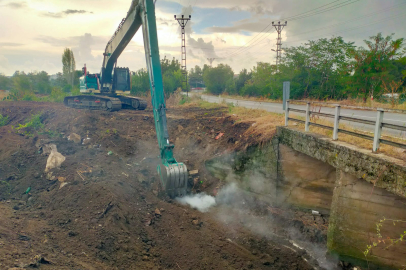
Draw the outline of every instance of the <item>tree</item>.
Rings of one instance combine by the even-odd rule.
[[[72,50],[66,47],[62,56],[63,72],[64,77],[65,77],[67,82],[69,82],[72,86],[72,88],[74,84],[75,70],[76,68],[74,55]]]
[[[131,78],[131,83],[132,87],[131,90],[131,94],[136,95],[146,95],[150,90],[149,76],[147,71],[145,69],[141,69],[134,73],[134,74]]]
[[[11,86],[12,86],[12,82],[9,78],[4,75],[0,73],[0,90],[10,90]]]
[[[233,76],[234,78],[234,73],[230,66],[222,64],[219,64],[217,67],[213,68],[208,67],[204,68],[203,77],[204,84],[206,85],[208,91],[213,94],[220,94],[224,92],[224,91],[229,92],[234,87]]]
[[[196,64],[195,68],[192,68],[189,73],[189,80],[188,80],[191,87],[202,87],[203,85],[203,70],[197,65]]]
[[[355,60],[353,64],[354,73],[349,82],[354,89],[356,89],[356,94],[362,97],[365,103],[369,95],[379,96],[383,91],[382,82],[389,82],[394,79],[392,74],[390,74],[390,70],[394,68],[393,62],[400,59],[405,53],[403,49],[404,38],[393,40],[393,34],[385,37],[380,32],[375,36],[371,36],[369,40],[364,40],[364,41],[368,48],[360,48],[352,50],[351,54]]]
[[[248,72],[247,69],[243,69],[239,74],[238,78],[235,81],[235,90],[236,94],[240,94],[240,93],[242,89],[248,80],[249,81],[252,77],[252,72]]]

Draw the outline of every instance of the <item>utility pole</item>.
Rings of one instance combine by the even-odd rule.
[[[177,18],[176,14],[175,16],[174,14],[175,21],[176,19],[181,27],[181,33],[182,37],[181,48],[182,59],[181,64],[181,68],[183,76],[183,82],[185,85],[187,93],[187,97],[188,95],[188,84],[187,86],[188,80],[187,76],[186,59],[186,53],[185,34],[185,27],[190,19],[191,19],[191,15],[187,18],[184,17],[184,15],[181,15],[181,18]]]
[[[277,47],[276,54],[277,52],[276,63],[276,70],[278,73],[278,67],[281,61],[281,51],[282,51],[281,47],[282,43],[281,38],[281,33],[284,27],[287,26],[287,22],[286,20],[284,24],[279,23],[281,22],[280,21],[276,24],[275,25],[273,21],[272,24],[275,28],[278,33],[277,43]]]
[[[209,60],[210,66],[212,66],[212,64],[216,58],[207,58],[208,62]]]

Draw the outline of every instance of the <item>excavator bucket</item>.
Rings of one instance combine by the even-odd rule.
[[[170,198],[181,197],[187,195],[188,181],[188,172],[186,166],[182,163],[176,163],[172,164],[160,164],[158,167],[158,172],[160,176],[162,185],[163,188]]]

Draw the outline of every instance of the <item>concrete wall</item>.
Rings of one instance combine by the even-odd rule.
[[[278,127],[278,135],[280,143],[309,156],[326,163],[345,172],[371,183],[375,183],[376,186],[403,197],[406,197],[406,161],[399,160],[394,158],[388,157],[382,154],[374,154],[369,150],[357,148],[357,147],[346,143],[335,141],[317,134],[311,133],[306,133],[292,128]]]
[[[364,252],[371,243],[386,240],[386,243],[379,243],[376,247],[372,248],[370,255],[367,257],[370,262],[378,266],[386,266],[387,268],[402,269],[406,264],[406,242],[402,242],[391,246],[391,242],[386,239],[389,237],[395,239],[400,237],[406,229],[406,199],[395,195],[381,188],[372,185],[338,169],[331,210],[328,233],[328,249],[332,252],[338,254],[343,258],[350,261],[356,259],[365,260]],[[394,220],[404,220],[400,222],[385,221],[380,229],[381,239],[377,234],[377,224],[384,218]]]
[[[279,145],[280,161],[280,166],[282,173],[278,187],[278,200],[279,204],[283,204],[287,203],[302,208],[317,210],[326,214],[329,213],[333,196],[333,192],[336,180],[336,169],[332,166],[328,164],[294,150],[284,145]]]
[[[297,182],[297,187],[304,185],[309,186],[296,196],[291,196],[290,201],[295,204],[300,203],[316,206],[318,201],[322,203],[322,197],[327,202],[324,192],[309,193],[310,184],[320,182],[324,184],[324,190],[328,190],[332,183],[333,175],[336,175],[331,202],[331,207],[328,234],[328,247],[330,252],[335,253],[347,261],[354,261],[357,265],[362,261],[372,269],[403,269],[406,265],[406,242],[401,242],[393,246],[388,238],[397,239],[406,231],[406,162],[378,154],[373,154],[367,150],[359,149],[354,146],[340,142],[336,142],[316,134],[302,132],[291,128],[280,127],[278,131],[279,142],[285,147],[280,146],[280,150],[287,147],[302,154],[293,154],[296,158],[292,158],[292,154],[285,150],[281,155],[288,157],[281,160],[286,185]],[[337,169],[337,173],[330,173],[328,180],[316,181],[317,175],[324,176],[328,165]],[[381,239],[377,233],[377,226],[384,218],[392,220],[400,220],[400,222],[385,221],[380,229]],[[364,253],[369,245],[373,245],[373,241],[380,244],[372,248],[366,262]],[[306,199],[309,195],[318,198],[314,200]],[[313,158],[322,164],[317,163]]]
[[[283,127],[278,129],[278,137],[268,144],[251,147],[246,151],[217,158],[207,162],[207,168],[221,180],[239,182],[243,189],[255,193],[256,197],[271,204],[288,205],[310,210],[317,210],[330,216],[328,232],[328,247],[330,252],[338,254],[345,261],[353,261],[356,265],[367,264],[364,253],[368,245],[383,239],[378,238],[376,228],[380,220],[386,218],[405,222],[384,222],[380,232],[383,238],[398,238],[406,229],[406,162],[371,153],[347,144],[336,142],[318,135]],[[368,258],[370,269],[401,269],[406,263],[406,244],[403,242],[385,249],[391,243],[387,241],[373,248]]]

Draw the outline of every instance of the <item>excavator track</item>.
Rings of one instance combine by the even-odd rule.
[[[122,107],[125,109],[141,110],[145,110],[147,106],[147,101],[141,99],[136,97],[128,96],[120,96],[120,95],[116,97],[119,98],[122,103]]]
[[[70,96],[64,98],[64,105],[68,107],[79,109],[99,110],[112,111],[119,111],[122,107],[122,103],[119,98],[105,96],[93,95],[81,95],[77,96]]]
[[[95,95],[81,95],[75,96],[65,97],[64,101],[64,105],[68,107],[80,109],[98,110],[113,111],[117,111],[123,109],[144,110],[147,106],[147,101],[135,97],[123,96],[118,95],[114,97]]]

